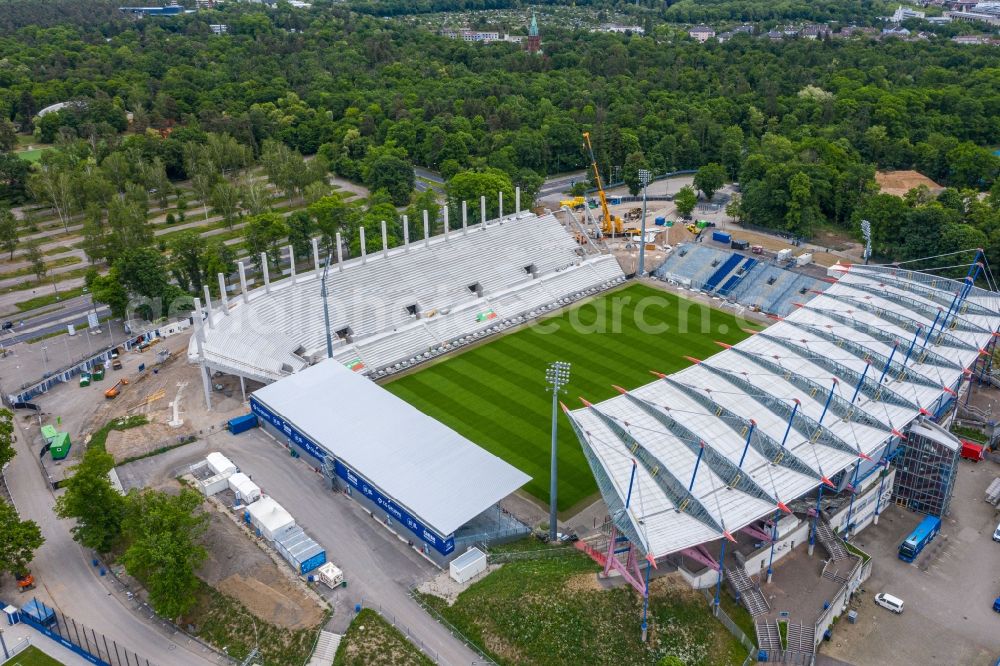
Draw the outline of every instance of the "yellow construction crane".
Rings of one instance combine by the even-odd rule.
[[[620,217],[612,215],[609,210],[598,167],[591,143],[589,132],[583,132],[583,136],[591,159],[591,163],[602,209],[602,233],[607,234],[621,234],[623,230],[623,224]]]

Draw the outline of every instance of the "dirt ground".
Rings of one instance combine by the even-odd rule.
[[[113,430],[108,435],[105,447],[107,452],[111,454],[117,463],[127,459],[148,454],[162,447],[180,443],[190,431],[183,433],[163,423],[152,422],[145,425],[122,431]]]
[[[210,554],[198,574],[209,585],[236,599],[255,616],[274,625],[294,630],[315,627],[323,618],[323,609],[288,572],[284,571],[260,548],[250,541],[250,537],[228,517],[208,505],[211,522],[203,543]]]
[[[944,188],[919,172],[911,170],[877,172],[875,178],[883,193],[901,197],[910,190],[923,184],[934,194],[941,192]]]

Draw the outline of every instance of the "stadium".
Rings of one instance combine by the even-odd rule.
[[[758,257],[692,244],[676,247],[653,277],[705,296],[737,315],[749,309],[770,315],[772,325],[718,333],[723,327],[659,334],[655,366],[640,367],[627,353],[609,359],[579,355],[596,394],[565,397],[566,421],[609,515],[598,537],[579,544],[611,575],[619,575],[643,595],[659,569],[679,571],[694,588],[715,588],[715,606],[724,580],[755,617],[770,610],[758,580],[798,546],[823,545],[844,588],[824,617],[797,631],[793,643],[811,655],[823,631],[870,569],[845,544],[893,502],[926,514],[947,512],[961,442],[943,427],[975,381],[988,381],[1000,314],[1000,295],[974,285],[985,269],[978,251],[963,281],[891,266],[833,265],[822,278]],[[513,517],[486,524],[500,501],[545,468],[531,462],[547,452],[547,441],[532,442],[532,451],[496,448],[474,436],[475,394],[446,408],[408,397],[429,415],[422,415],[370,381],[372,392],[350,387],[358,380],[430,376],[469,355],[506,348],[469,378],[498,389],[485,398],[501,419],[547,419],[521,395],[541,393],[542,364],[533,385],[520,387],[504,376],[532,360],[550,362],[577,343],[560,330],[522,359],[501,344],[524,334],[524,325],[611,290],[630,289],[615,257],[575,240],[571,213],[539,215],[519,211],[502,218],[430,236],[425,222],[423,239],[370,253],[337,262],[327,270],[328,327],[324,324],[323,267],[315,244],[312,271],[250,286],[241,265],[239,295],[229,298],[221,275],[222,302],[198,308],[188,359],[202,366],[207,401],[211,373],[222,372],[268,386],[251,396],[250,403],[276,437],[308,457],[335,483],[375,489],[373,508],[406,522],[421,549],[443,564],[465,545],[527,532]],[[403,482],[406,455],[419,457],[419,484]],[[378,422],[367,448],[358,446],[366,432],[350,421]],[[465,454],[478,461],[459,475],[452,463]],[[469,504],[440,521],[432,517],[469,497]],[[758,627],[758,643],[765,646],[776,627]],[[460,482],[467,484],[454,493],[427,491]],[[643,364],[643,344],[632,345]],[[333,353],[327,361],[327,329]]]

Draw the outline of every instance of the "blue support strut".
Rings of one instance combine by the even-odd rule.
[[[632,491],[635,477],[637,464],[633,458],[633,463],[625,506],[625,510],[629,508]]]
[[[784,449],[788,436],[792,426],[793,421],[800,403],[798,399],[794,399],[795,404],[791,413],[781,444],[781,448]]]
[[[851,486],[852,486],[850,502],[846,522],[845,542],[850,539],[852,531],[851,522],[854,500],[856,495],[857,489],[856,487],[858,474],[861,460],[860,458],[856,464]]]
[[[641,626],[642,634],[642,640],[645,641],[647,636],[647,618],[648,604],[649,582],[650,569],[652,568],[652,562],[647,562],[645,574],[645,582],[643,606],[643,617]]]
[[[903,362],[903,366],[905,367],[910,357],[916,342],[919,337],[921,329],[919,325],[918,325],[913,339],[909,347]]]
[[[714,613],[717,615],[720,602],[720,598],[721,584],[724,573],[724,567],[725,569],[724,561],[727,539],[723,538],[722,540],[720,557],[719,562],[719,571],[714,600]]]
[[[898,346],[898,341],[892,345],[893,347],[879,379],[879,385],[881,385],[890,367],[895,353],[896,353]]]
[[[812,546],[815,542],[815,534],[820,512],[821,501],[824,488],[823,483],[819,487],[815,510],[816,514],[814,517],[809,536],[809,545]]]
[[[756,424],[756,421],[751,420],[751,424],[749,429],[747,435],[744,448],[740,459],[738,467],[741,469],[747,453]]]
[[[689,494],[693,488],[697,473],[704,450],[704,442],[701,442],[698,454],[689,486],[688,490]]]
[[[777,523],[780,516],[780,510],[776,510],[773,521],[770,552],[767,573],[767,581],[770,582],[773,574],[773,561],[776,539],[777,541]]]
[[[834,377],[830,391],[828,394],[824,407],[818,422],[819,425],[822,425],[825,415],[832,400],[833,395],[838,382]]]
[[[851,404],[853,405],[858,395],[866,377],[866,375],[871,365],[870,361],[869,363],[866,363],[865,367],[857,384],[853,395],[851,400]]]
[[[922,345],[921,352],[925,349],[928,342],[936,327],[938,321],[941,315],[941,311],[939,310],[936,316],[931,328],[928,333]]]

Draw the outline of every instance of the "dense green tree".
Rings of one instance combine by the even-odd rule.
[[[698,199],[695,190],[690,186],[684,186],[678,192],[675,197],[674,202],[678,214],[685,218],[689,218],[695,207]]]
[[[630,194],[636,195],[641,191],[642,187],[639,171],[642,169],[649,169],[650,165],[641,151],[636,151],[626,156],[623,172],[623,179],[629,190]]]
[[[65,519],[75,519],[75,524],[72,529],[74,539],[83,546],[104,553],[109,552],[118,542],[121,535],[125,506],[124,498],[111,484],[108,474],[114,466],[114,459],[100,447],[92,446],[87,448],[80,463],[72,469],[72,474],[64,484],[65,493],[57,498],[55,510],[58,516]]]
[[[373,159],[365,168],[365,182],[372,190],[385,189],[390,194],[393,204],[400,206],[408,204],[414,185],[415,178],[412,164],[392,154],[382,154]]]
[[[129,295],[116,268],[113,265],[106,275],[99,275],[95,268],[88,276],[87,286],[94,302],[102,303],[108,306],[113,316],[117,318],[123,318],[128,315]]]
[[[47,274],[47,267],[44,261],[44,256],[40,248],[40,242],[36,239],[29,239],[24,245],[23,257],[30,265],[31,271],[35,276],[37,281],[41,282]]]
[[[13,423],[13,413],[9,410],[4,408],[0,408],[0,471],[14,458],[16,451],[14,447],[15,438]]]
[[[288,231],[288,240],[293,249],[294,255],[300,261],[312,254],[312,238],[316,228],[314,218],[306,211],[300,210],[291,214],[286,220]]]
[[[722,165],[715,163],[709,163],[699,168],[694,177],[694,186],[705,194],[706,199],[711,201],[715,193],[725,184],[727,175],[726,170]]]
[[[214,213],[222,217],[228,228],[232,229],[234,219],[239,211],[240,193],[238,188],[227,181],[224,180],[217,183],[213,189],[210,198],[211,205]]]
[[[160,615],[172,619],[178,618],[194,606],[199,582],[194,572],[207,556],[207,552],[199,540],[207,528],[208,516],[199,510],[203,496],[185,487],[176,495],[154,490],[132,491],[125,500],[125,512],[122,526],[129,544],[121,559],[128,573],[141,580],[148,591],[151,605]]]
[[[464,171],[454,176],[447,184],[447,197],[450,210],[455,211],[460,215],[462,200],[468,203],[468,214],[470,223],[481,222],[481,213],[480,198],[485,196],[487,220],[497,218],[499,210],[498,193],[503,192],[506,210],[512,210],[514,198],[514,187],[509,176],[501,170],[488,168],[480,171]]]
[[[9,258],[12,260],[19,241],[18,234],[18,223],[11,210],[0,205],[0,249],[9,253]]]
[[[17,144],[17,138],[15,126],[4,118],[0,118],[0,153],[13,151]]]
[[[280,242],[287,237],[289,230],[283,217],[275,213],[265,213],[248,218],[244,230],[244,247],[259,270],[263,269],[260,256],[264,252],[271,267],[276,267],[279,263],[281,255]]]
[[[34,553],[44,542],[40,529],[34,521],[20,519],[13,505],[6,502],[0,502],[0,533],[3,537],[0,541],[0,573],[7,572],[15,576],[21,576],[29,571],[28,566],[34,557]]]

